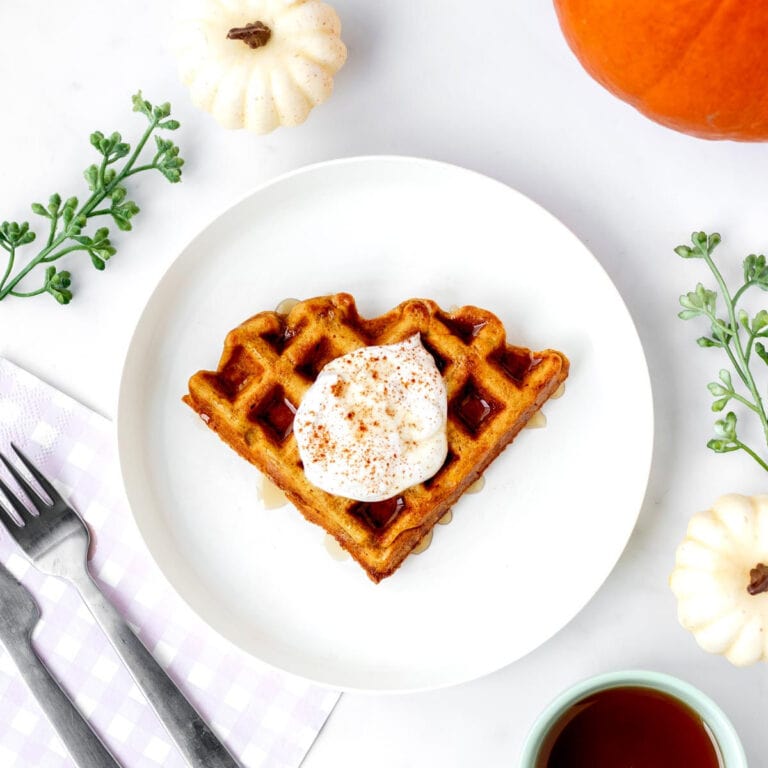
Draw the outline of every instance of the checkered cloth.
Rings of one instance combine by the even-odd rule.
[[[143,641],[246,768],[287,768],[299,765],[338,698],[337,694],[274,671],[228,645],[193,615],[171,589],[144,549],[121,491],[112,423],[8,362],[0,358],[0,449],[7,453],[9,441],[15,442],[34,460],[87,521],[94,535],[92,570],[107,596],[138,631]],[[125,768],[182,768],[186,765],[73,588],[63,581],[40,574],[25,560],[5,531],[0,529],[0,559],[33,592],[44,616],[34,635],[34,645],[49,667]],[[74,765],[0,644],[0,767],[5,768],[70,768]]]

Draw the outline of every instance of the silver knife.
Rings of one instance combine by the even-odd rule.
[[[31,635],[40,618],[40,610],[30,592],[0,563],[0,639],[14,661],[20,673],[64,744],[77,768],[120,768],[120,766],[50,673],[36,653],[31,642]]]

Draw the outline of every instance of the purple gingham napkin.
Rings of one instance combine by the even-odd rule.
[[[0,357],[0,450],[6,451],[11,440],[23,448],[86,519],[94,535],[92,571],[111,600],[138,631],[139,635],[246,768],[295,768],[301,762],[337,700],[338,694],[273,671],[234,649],[210,630],[178,599],[151,560],[140,539],[121,490],[112,423]],[[75,592],[66,582],[39,574],[20,554],[4,529],[0,533],[0,558],[33,593],[42,608],[43,620],[34,635],[35,648],[125,768],[182,768],[186,765]],[[72,768],[73,764],[0,644],[0,767],[5,768]]]

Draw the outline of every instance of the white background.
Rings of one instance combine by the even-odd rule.
[[[49,296],[0,304],[0,352],[106,415],[114,416],[122,358],[144,301],[176,253],[212,216],[270,177],[310,162],[359,154],[419,155],[463,165],[507,182],[553,212],[588,245],[622,291],[644,343],[654,385],[657,435],[650,486],[635,534],[616,569],[590,604],[566,629],[527,658],[487,678],[449,690],[408,696],[345,695],[306,761],[307,768],[331,766],[515,766],[526,732],[539,712],[564,687],[591,674],[627,667],[647,667],[681,676],[709,693],[734,720],[752,765],[761,765],[768,697],[768,674],[764,666],[737,671],[721,658],[705,654],[678,624],[667,580],[688,517],[726,492],[765,492],[766,476],[743,454],[716,456],[705,448],[713,420],[705,387],[723,363],[717,351],[700,351],[693,342],[705,329],[676,320],[678,294],[710,279],[699,262],[684,262],[671,252],[694,229],[715,229],[723,233],[722,264],[734,281],[744,254],[768,248],[768,153],[765,146],[704,142],[660,128],[605,92],[585,75],[563,42],[551,4],[532,0],[475,2],[337,0],[350,59],[336,79],[336,94],[301,127],[262,137],[225,131],[191,106],[167,47],[170,8],[159,2],[4,0],[0,7],[0,219],[27,219],[31,201],[84,192],[81,172],[93,159],[88,133],[120,129],[129,138],[141,130],[141,118],[130,113],[130,95],[140,86],[153,101],[170,100],[183,126],[177,135],[187,162],[183,184],[172,188],[160,177],[139,176],[131,188],[142,209],[133,232],[115,237],[120,252],[104,274],[75,263],[76,295],[73,305],[61,309]],[[604,374],[622,387],[622,371],[607,369]]]

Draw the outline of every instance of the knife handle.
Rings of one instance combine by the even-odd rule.
[[[179,750],[192,768],[241,768],[226,748],[147,649],[132,631],[127,623],[102,593],[87,571],[81,576],[71,577],[84,601],[112,644]]]
[[[122,768],[104,745],[48,670],[28,640],[8,645],[7,649],[13,658],[22,677],[61,739],[77,768]]]

